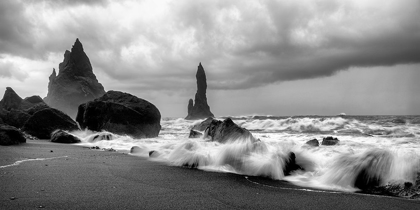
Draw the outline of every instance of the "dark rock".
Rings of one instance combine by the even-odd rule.
[[[191,130],[189,136],[189,138],[200,138],[203,134],[197,131],[193,130]]]
[[[205,131],[206,128],[210,125],[213,120],[213,119],[214,118],[210,117],[200,123],[196,125],[195,125],[191,128],[194,130],[201,131]]]
[[[44,102],[40,96],[36,95],[33,96],[27,97],[23,100],[23,101],[34,104],[43,103],[44,103]]]
[[[149,152],[149,157],[151,157],[151,158],[160,156],[160,153],[154,150],[150,151]]]
[[[50,106],[58,109],[64,112],[70,116],[75,117],[77,112],[78,106],[83,103],[85,103],[101,96],[105,93],[104,87],[98,81],[93,72],[91,64],[89,59],[85,53],[82,45],[77,38],[71,50],[65,52],[63,62],[59,64],[59,72],[57,76],[55,69],[49,78],[48,91],[47,97],[45,98],[45,102]]]
[[[317,139],[314,139],[307,141],[306,144],[311,146],[318,147],[319,145],[319,141]]]
[[[93,101],[80,105],[76,120],[83,129],[87,128],[88,130],[99,131],[105,130],[113,133],[132,136],[136,138],[149,138],[158,136],[161,128],[160,123],[161,116],[159,110],[154,105],[147,101],[136,97],[130,94],[117,91],[108,91],[105,95]]]
[[[16,93],[12,88],[8,87],[7,87],[2,100],[0,102],[0,107],[1,107],[6,110],[17,109],[19,109],[23,100],[20,96],[16,94]]]
[[[292,171],[299,170],[304,170],[303,168],[296,163],[296,157],[295,153],[291,152],[289,153],[289,157],[286,161],[285,168],[284,166],[283,171],[285,176],[290,175]]]
[[[2,108],[8,111],[15,109],[25,109],[30,107],[34,105],[33,104],[23,100],[11,87],[7,87],[2,100],[0,102],[0,109]]]
[[[208,105],[207,101],[206,92],[207,87],[206,76],[204,69],[200,63],[198,67],[197,74],[196,73],[197,85],[197,92],[195,95],[195,105],[192,100],[192,99],[189,100],[188,107],[188,114],[186,118],[184,118],[190,120],[194,119],[198,119],[210,117],[214,117],[213,113],[211,113],[210,108]]]
[[[323,138],[322,145],[328,145],[326,146],[335,145],[339,143],[339,140],[336,138],[334,138],[330,136],[327,136],[329,137]]]
[[[13,109],[7,113],[7,117],[5,119],[7,124],[18,128],[21,128],[30,117],[31,115],[21,110]]]
[[[37,112],[28,119],[22,129],[29,134],[41,139],[50,139],[52,132],[58,129],[66,130],[70,131],[74,130],[78,130],[77,124],[68,116],[62,112],[56,109],[52,108],[46,108]]]
[[[65,131],[61,130],[55,130],[51,135],[51,142],[60,143],[80,143],[81,141],[79,138]]]
[[[235,141],[239,139],[246,140],[244,139],[249,139],[252,141],[256,141],[255,139],[252,135],[248,130],[237,125],[229,118],[228,118],[223,121],[213,120],[205,132],[207,133],[209,137],[211,137],[213,141],[217,141],[223,143],[230,141]]]
[[[44,103],[39,103],[37,104],[36,104],[33,106],[25,110],[24,110],[27,114],[32,115],[39,111],[44,109],[46,108],[50,108],[49,106]]]
[[[22,132],[13,126],[5,125],[0,124],[0,145],[12,145],[16,144],[25,143],[26,141]]]
[[[387,176],[390,171],[391,166],[393,158],[392,154],[390,152],[383,150],[373,150],[365,153],[365,154],[360,161],[355,161],[361,163],[354,169],[357,173],[355,181],[354,186],[362,190],[369,190],[370,188],[380,186],[383,179]]]
[[[140,148],[139,146],[134,146],[130,149],[130,153],[133,154],[138,154],[144,152],[144,148]]]

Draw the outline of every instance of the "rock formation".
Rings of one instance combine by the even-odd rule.
[[[339,140],[336,138],[334,138],[330,136],[323,138],[322,143],[320,144],[328,146],[335,145],[339,143]]]
[[[221,142],[219,143],[233,142],[237,140],[249,140],[252,142],[260,141],[255,139],[251,133],[246,129],[241,127],[236,124],[229,118],[228,118],[223,121],[216,120],[212,120],[210,124],[206,129],[205,133],[214,141]]]
[[[160,122],[161,116],[159,110],[154,105],[147,101],[136,97],[130,94],[117,91],[108,91],[106,94],[99,98],[81,105],[79,107],[76,119],[82,129],[86,128],[95,131],[100,131],[104,130],[118,134],[129,135],[138,138],[149,138],[158,136],[161,128]]]
[[[1,125],[0,123],[0,145],[12,145],[16,144],[25,143],[26,141],[22,132],[16,128],[12,126],[6,125]]]
[[[57,130],[53,132],[51,136],[51,142],[60,143],[80,143],[81,141],[79,138],[65,131],[61,130]]]
[[[71,50],[71,52],[66,49],[63,62],[59,64],[59,71],[57,76],[55,68],[49,78],[48,91],[47,97],[44,99],[47,104],[52,107],[60,110],[74,118],[76,116],[78,107],[80,104],[85,103],[101,96],[105,93],[104,87],[98,81],[93,72],[91,64],[89,59],[85,53],[82,44],[77,38]]]
[[[78,130],[78,127],[75,121],[68,116],[64,113],[56,109],[52,108],[45,108],[33,114],[26,122],[22,129],[24,131],[27,133],[40,139],[50,139],[52,134],[55,130],[60,129],[69,131]]]
[[[308,141],[307,140],[306,145],[307,145],[315,147],[318,147],[319,145],[319,141],[317,139],[313,139]]]
[[[198,119],[210,117],[214,117],[214,116],[211,112],[207,102],[206,92],[207,86],[206,77],[203,66],[202,66],[200,62],[196,75],[197,83],[197,92],[195,95],[195,105],[192,99],[189,100],[188,107],[188,114],[186,118],[184,118],[190,120],[193,119]]]

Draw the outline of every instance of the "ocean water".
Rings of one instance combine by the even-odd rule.
[[[193,125],[198,124],[203,120],[191,121],[180,118],[163,118],[161,122],[162,129],[158,137],[145,139],[134,139],[130,137],[113,134],[105,131],[101,132],[82,131],[74,133],[82,139],[81,146],[96,147],[104,149],[111,149],[147,158],[151,161],[159,161],[175,166],[186,166],[195,167],[201,170],[242,174],[246,175],[267,177],[276,180],[285,180],[297,185],[316,188],[351,192],[359,190],[354,184],[359,173],[363,170],[373,179],[379,177],[380,185],[394,184],[415,183],[420,169],[420,116],[303,116],[287,117],[265,116],[237,116],[230,118],[238,125],[249,130],[255,138],[261,140],[256,142],[249,139],[244,139],[222,144],[204,137],[193,139],[187,138]],[[291,152],[296,154],[296,162],[305,170],[297,170],[288,175],[283,174],[283,170]],[[321,145],[322,137],[333,136],[340,140],[337,145],[329,146]],[[308,140],[317,139],[320,143],[320,147],[312,147],[305,144]],[[216,118],[222,120],[226,118]]]

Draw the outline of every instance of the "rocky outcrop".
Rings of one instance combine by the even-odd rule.
[[[59,71],[57,76],[55,68],[49,78],[48,91],[47,97],[44,99],[47,104],[52,107],[60,110],[72,117],[76,117],[78,106],[101,96],[105,93],[104,87],[98,81],[93,72],[91,64],[89,59],[85,53],[82,44],[77,38],[71,50],[65,52],[63,62],[59,64]]]
[[[315,147],[318,147],[319,145],[319,141],[317,139],[313,139],[308,141],[307,140],[306,145],[307,145]]]
[[[57,130],[53,132],[51,136],[51,142],[60,143],[80,143],[81,141],[79,138],[65,131],[61,130]]]
[[[33,96],[22,99],[11,87],[7,87],[2,100],[0,102],[0,118],[3,118],[4,123],[18,128],[21,128],[34,112],[44,108],[48,107],[39,96]]]
[[[197,83],[197,92],[195,95],[195,102],[194,104],[192,99],[189,100],[188,107],[188,114],[186,118],[184,118],[190,120],[195,119],[200,119],[210,117],[214,117],[213,113],[211,112],[207,102],[206,91],[207,88],[206,75],[203,67],[200,62],[196,75]]]
[[[256,141],[252,134],[246,129],[241,127],[237,125],[229,118],[228,118],[223,121],[216,120],[212,120],[211,124],[207,127],[206,131],[205,131],[210,138],[214,141],[219,141],[217,142],[224,143],[229,141],[232,142],[238,140],[238,139],[243,140],[247,140]]]
[[[30,108],[36,104],[40,103],[44,103],[41,99],[41,101],[32,100],[33,98],[38,96],[33,96],[28,99],[23,100],[11,87],[7,87],[2,100],[0,102],[0,108],[2,108],[7,111],[14,110],[12,109],[18,110]]]
[[[336,138],[334,138],[330,136],[323,138],[322,143],[320,144],[328,146],[335,145],[339,143],[339,140]]]
[[[205,131],[206,128],[209,127],[210,124],[212,123],[213,119],[214,118],[210,117],[200,123],[193,126],[192,129],[192,130],[201,131]]]
[[[79,106],[76,120],[83,129],[87,128],[87,129],[95,131],[100,131],[104,130],[118,134],[129,135],[138,138],[149,138],[158,136],[161,128],[160,122],[161,116],[159,110],[151,103],[130,94],[117,91],[108,91],[106,94],[99,98]]]
[[[189,138],[200,138],[203,134],[199,132],[194,130],[190,130]]]
[[[35,113],[28,119],[23,127],[23,131],[27,132],[27,133],[40,139],[50,139],[52,132],[59,129],[65,130],[69,131],[78,130],[78,127],[75,121],[74,121],[68,116],[62,112],[56,109],[52,108],[45,108]]]
[[[16,144],[25,143],[26,141],[22,132],[13,126],[5,125],[0,124],[0,145],[12,145]]]

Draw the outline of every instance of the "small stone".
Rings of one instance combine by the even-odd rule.
[[[53,151],[54,150],[49,151],[52,153]]]
[[[39,205],[38,208],[45,208],[45,206],[41,205]]]
[[[15,197],[10,197],[10,200],[15,200],[17,198]]]

